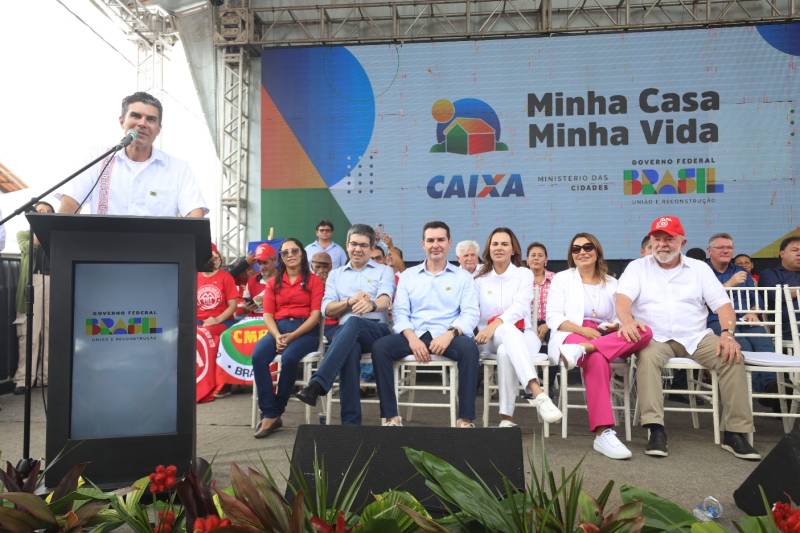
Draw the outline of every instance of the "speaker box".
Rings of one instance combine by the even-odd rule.
[[[439,516],[448,513],[440,501],[425,485],[424,479],[406,458],[403,446],[428,452],[448,462],[472,478],[471,467],[492,489],[503,490],[503,475],[514,487],[524,488],[524,471],[521,432],[519,428],[490,428],[472,429],[405,427],[301,425],[297,432],[291,459],[292,467],[302,473],[311,493],[304,498],[314,498],[313,464],[315,448],[319,462],[324,462],[328,476],[328,495],[332,498],[349,465],[353,463],[348,480],[352,480],[373,454],[362,486],[355,500],[356,510],[372,500],[371,495],[391,489],[408,491],[421,501],[432,515]],[[291,483],[298,482],[293,471],[290,478]],[[287,498],[291,498],[291,492],[287,486]]]
[[[738,507],[750,515],[756,516],[766,514],[759,487],[763,487],[765,494],[770,505],[777,501],[787,501],[790,496],[795,502],[800,501],[800,432],[796,427],[793,432],[786,435],[762,461],[734,493],[734,499]]]

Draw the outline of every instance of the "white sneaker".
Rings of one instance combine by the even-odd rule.
[[[504,419],[502,420],[501,420],[498,426],[498,428],[510,428],[517,427],[517,424],[510,420]]]
[[[608,428],[594,438],[593,449],[609,458],[618,460],[631,458],[632,454],[630,450],[620,441],[613,429]]]
[[[393,418],[383,420],[382,425],[382,426],[387,427],[403,427],[402,418],[398,417]]]
[[[573,369],[586,353],[585,348],[579,344],[562,344],[560,347],[561,358],[568,370]]]
[[[542,392],[533,399],[528,400],[529,403],[536,408],[543,422],[548,423],[555,423],[562,419],[562,413],[555,405],[547,394]]]

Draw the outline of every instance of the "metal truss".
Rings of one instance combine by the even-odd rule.
[[[405,42],[526,36],[561,33],[579,33],[620,30],[715,26],[792,20],[797,18],[797,0],[400,0],[392,1],[304,6],[262,7],[219,7],[214,18],[216,46],[247,45],[259,47],[324,44],[345,44],[379,42]]]
[[[247,242],[248,168],[249,160],[249,104],[250,82],[250,58],[243,47],[231,47],[221,50],[221,101],[219,107],[219,145],[222,174],[220,197],[219,236],[220,253],[224,257],[239,257],[245,253]]]

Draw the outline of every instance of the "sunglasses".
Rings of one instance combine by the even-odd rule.
[[[287,257],[293,255],[299,255],[301,251],[300,248],[292,248],[288,249],[284,249],[280,251],[281,256],[283,257]]]
[[[582,245],[573,245],[571,248],[571,254],[577,254],[582,251],[587,253],[595,250],[595,245],[591,243],[586,243]]]

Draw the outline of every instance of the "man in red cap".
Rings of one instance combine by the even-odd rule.
[[[273,247],[267,243],[261,243],[255,250],[254,257],[255,261],[259,268],[259,272],[248,279],[245,296],[245,308],[248,312],[248,316],[260,316],[263,314],[262,301],[264,288],[268,280],[274,276],[276,272],[276,253]]]
[[[684,228],[677,216],[662,216],[653,221],[649,234],[652,247],[652,254],[632,261],[621,276],[616,293],[616,311],[621,324],[619,334],[630,340],[639,340],[644,323],[653,330],[653,341],[638,354],[637,364],[637,383],[642,425],[650,432],[645,454],[664,458],[668,453],[663,411],[662,368],[671,357],[689,357],[707,368],[717,371],[723,415],[722,426],[724,433],[722,447],[739,458],[758,461],[762,456],[748,443],[747,434],[753,432],[753,421],[741,349],[735,338],[735,312],[722,285],[706,263],[685,256],[680,252],[686,241]],[[719,337],[707,327],[708,307],[718,314],[723,329]]]

